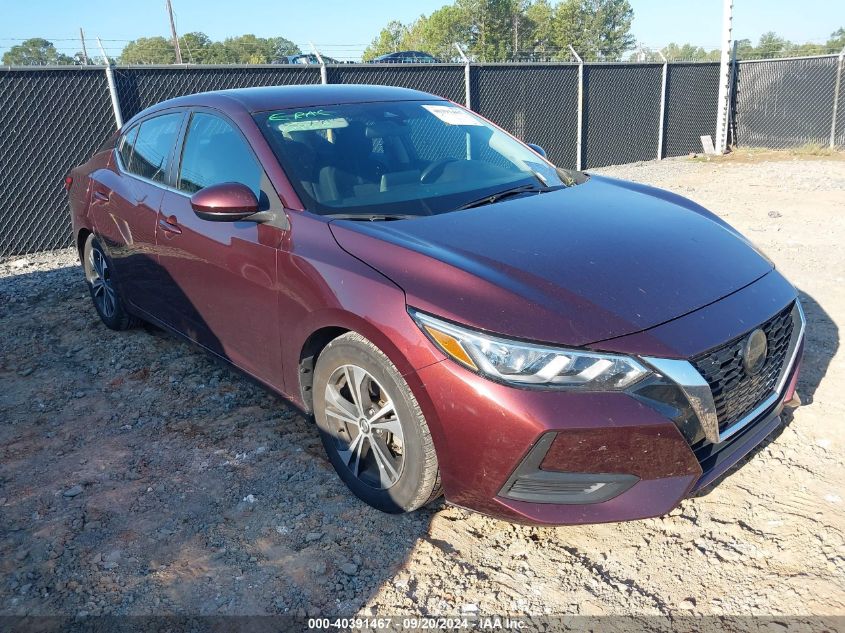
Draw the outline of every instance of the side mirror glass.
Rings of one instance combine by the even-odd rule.
[[[545,158],[547,157],[546,151],[540,146],[536,144],[532,143],[527,143],[528,147],[529,147],[542,157]]]
[[[237,221],[245,219],[259,211],[259,203],[253,191],[242,183],[228,182],[213,185],[203,188],[192,195],[190,199],[191,205],[196,215],[202,219],[212,221]]]

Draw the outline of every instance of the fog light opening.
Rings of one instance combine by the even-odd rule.
[[[625,492],[639,481],[639,477],[629,474],[605,473],[584,473],[549,471],[540,469],[540,465],[555,437],[556,433],[547,433],[541,437],[510,477],[499,493],[500,497],[525,502],[555,504],[585,504],[600,503],[611,499]]]

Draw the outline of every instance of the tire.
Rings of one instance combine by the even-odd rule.
[[[86,280],[94,306],[102,322],[110,329],[120,331],[136,327],[140,324],[140,320],[129,313],[117,289],[116,283],[111,262],[96,237],[92,233],[87,237],[83,250],[82,262]]]
[[[340,477],[355,495],[371,506],[387,513],[400,513],[413,511],[429,503],[441,495],[439,467],[429,429],[416,400],[402,376],[382,351],[361,335],[351,332],[332,340],[318,357],[315,369],[313,389],[315,419],[328,457]],[[358,385],[355,396],[349,385]],[[356,406],[359,400],[364,406],[360,409]]]

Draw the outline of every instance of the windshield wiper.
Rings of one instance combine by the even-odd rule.
[[[326,214],[333,219],[342,220],[369,221],[384,221],[401,220],[415,218],[421,216],[413,215],[391,214],[370,214],[363,213],[359,214]]]
[[[509,197],[525,193],[544,193],[563,188],[558,186],[553,187],[541,186],[532,183],[518,186],[477,199],[460,206],[455,210],[465,210],[497,202]]]

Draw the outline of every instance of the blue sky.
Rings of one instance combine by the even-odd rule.
[[[203,31],[214,39],[246,33],[264,36],[283,35],[303,47],[313,40],[329,55],[342,58],[357,55],[387,21],[394,18],[408,23],[422,13],[428,13],[444,4],[444,0],[415,0],[411,3],[392,0],[308,0],[297,2],[278,0],[238,0],[231,2],[208,0],[173,0],[179,32]],[[0,51],[15,43],[12,39],[42,36],[52,39],[65,53],[79,50],[76,41],[78,27],[84,27],[87,36],[119,41],[105,42],[110,54],[117,54],[125,42],[140,36],[167,34],[168,27],[163,0],[84,0],[77,2],[62,0],[38,0],[34,2],[3,0],[0,10]],[[762,32],[772,30],[793,41],[824,41],[833,30],[845,24],[845,2],[838,0],[735,0],[735,37],[756,40]],[[689,42],[709,48],[718,48],[722,0],[630,0],[635,12],[634,35],[646,46],[657,48],[671,42]]]

